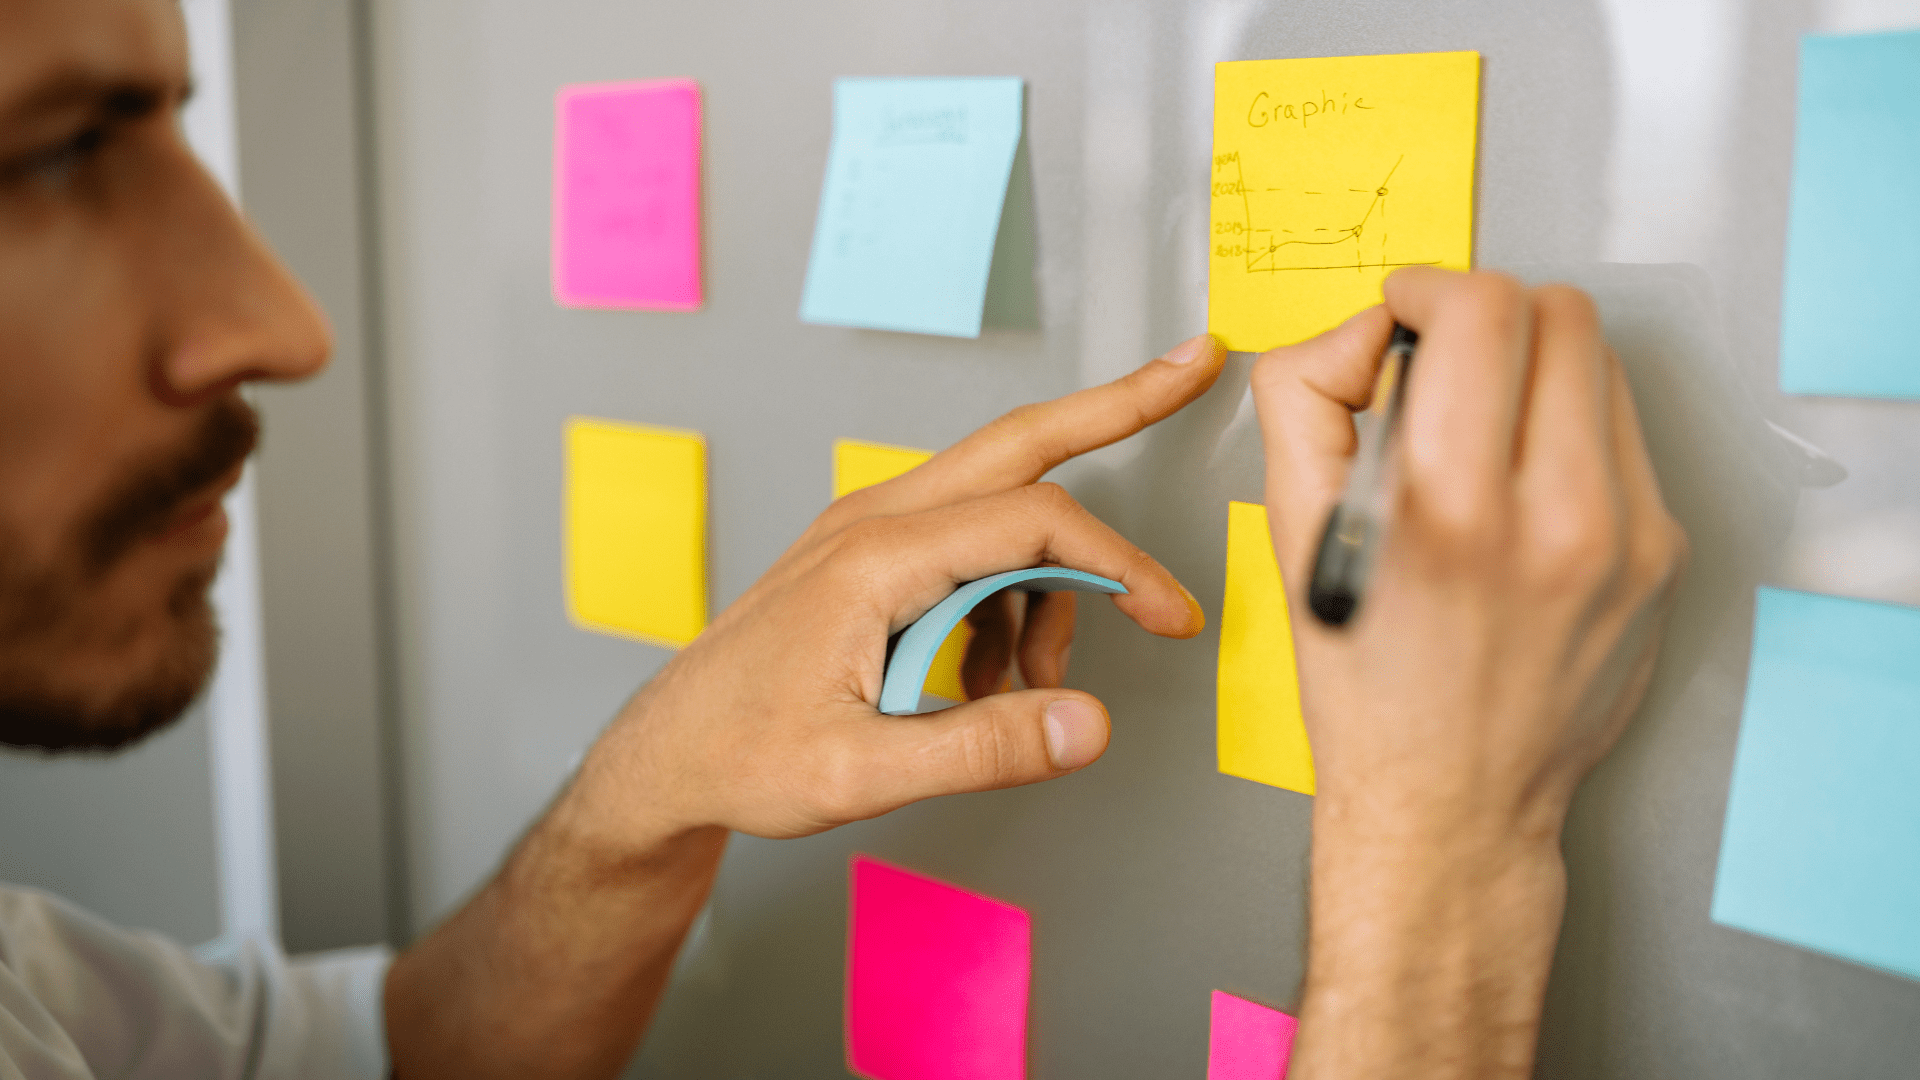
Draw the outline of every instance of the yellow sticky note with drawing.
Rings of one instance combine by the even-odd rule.
[[[835,441],[833,451],[833,491],[836,499],[856,490],[892,479],[931,459],[934,452],[845,438]],[[956,701],[966,700],[960,668],[973,633],[971,628],[964,620],[946,639],[936,654],[923,687],[926,693]]]
[[[671,647],[689,644],[706,625],[706,445],[700,433],[577,417],[566,423],[565,548],[566,598],[571,619],[585,628]]]
[[[1231,350],[1260,351],[1310,338],[1381,299],[1381,282],[1395,267],[1424,264],[1465,270],[1470,265],[1479,72],[1477,52],[1223,62],[1216,65],[1209,274],[1209,330]]]
[[[1315,772],[1302,715],[1287,600],[1270,535],[1266,508],[1260,504],[1229,502],[1225,598],[1220,625],[1217,692],[1218,768],[1224,773],[1310,795],[1315,793]]]

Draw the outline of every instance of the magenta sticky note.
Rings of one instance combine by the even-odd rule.
[[[1018,908],[861,855],[852,862],[846,1016],[849,1066],[855,1073],[878,1080],[1022,1080],[1025,1076],[1026,1031],[1031,964],[1030,915]]]
[[[552,273],[556,301],[574,307],[691,310],[702,304],[700,249],[700,89],[691,79],[662,80],[564,86],[557,95]]]
[[[1208,1080],[1280,1080],[1286,1073],[1297,1023],[1291,1016],[1224,992],[1214,991],[1212,995]]]

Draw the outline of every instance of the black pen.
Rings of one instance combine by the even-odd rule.
[[[1308,593],[1309,607],[1322,622],[1335,628],[1346,624],[1361,603],[1378,547],[1383,541],[1391,508],[1388,469],[1390,447],[1402,413],[1407,375],[1418,339],[1418,333],[1396,323],[1381,363],[1369,409],[1357,419],[1359,445],[1342,496],[1330,512],[1312,570]]]

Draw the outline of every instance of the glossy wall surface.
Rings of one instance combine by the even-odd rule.
[[[699,4],[416,0],[375,6],[372,36],[385,355],[411,910],[417,928],[439,918],[487,875],[621,701],[667,658],[662,650],[575,630],[564,618],[561,573],[561,422],[579,413],[703,431],[711,447],[711,596],[716,609],[740,594],[827,502],[836,436],[939,448],[1013,406],[1111,378],[1204,327],[1212,63],[1232,59],[1468,49],[1484,54],[1475,262],[1593,288],[1634,382],[1671,502],[1693,535],[1696,556],[1661,673],[1641,720],[1584,792],[1567,835],[1573,889],[1539,1068],[1548,1077],[1908,1076],[1920,1052],[1920,985],[1713,925],[1707,916],[1758,582],[1920,602],[1920,405],[1781,399],[1773,379],[1799,34],[1920,24],[1920,4],[1626,0],[1297,1],[892,0]],[[1086,773],[1036,788],[940,800],[806,841],[738,839],[635,1075],[665,1077],[839,1076],[847,856],[864,851],[1023,906],[1035,918],[1031,1074],[1045,1078],[1202,1076],[1211,989],[1289,1007],[1301,972],[1309,798],[1217,774],[1213,738],[1214,631],[1187,643],[1153,640],[1089,601],[1070,679],[1110,703],[1113,748]],[[1027,80],[1027,126],[1001,239],[987,329],[978,342],[804,325],[796,317],[827,147],[831,79],[854,74],[1018,75]],[[563,82],[695,77],[705,91],[706,307],[694,315],[564,310],[548,294],[553,93]],[[1060,471],[1074,493],[1179,574],[1218,620],[1228,499],[1259,500],[1261,465],[1240,357],[1209,397],[1154,431]],[[1786,440],[1771,420],[1844,465],[1845,481]]]

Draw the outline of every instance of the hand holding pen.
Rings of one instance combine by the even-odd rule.
[[[1623,731],[1648,681],[1687,542],[1661,499],[1623,369],[1605,342],[1592,300],[1564,285],[1531,290],[1502,275],[1413,268],[1387,278],[1384,304],[1315,339],[1265,354],[1252,375],[1268,463],[1267,506],[1292,608],[1346,616],[1337,629],[1300,613],[1291,621],[1302,710],[1315,769],[1309,960],[1291,1075],[1300,1079],[1416,1073],[1437,1046],[1464,1047],[1459,1076],[1527,1076],[1566,883],[1559,834],[1576,787]],[[1418,333],[1419,365],[1409,365],[1411,335],[1395,334],[1396,321]],[[1328,577],[1301,580],[1317,557]],[[1471,999],[1477,1014],[1450,1007]]]

